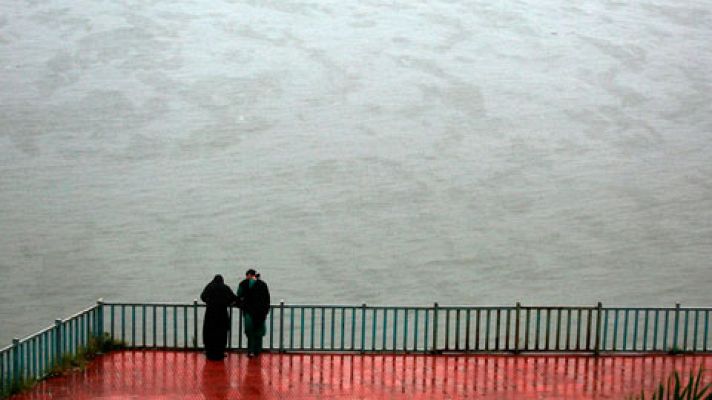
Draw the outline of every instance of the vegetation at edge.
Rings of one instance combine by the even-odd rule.
[[[643,390],[639,395],[627,397],[627,400],[712,400],[712,383],[703,384],[702,379],[704,370],[701,366],[697,372],[691,371],[687,380],[683,382],[677,370],[669,377],[666,382],[661,382],[655,390],[654,389],[648,398]]]
[[[126,344],[119,340],[111,339],[107,332],[102,336],[96,336],[89,339],[86,347],[78,347],[76,354],[66,354],[59,360],[54,365],[47,373],[45,377],[57,376],[66,374],[70,372],[83,370],[89,362],[97,356],[115,350],[125,349]],[[36,378],[22,376],[18,381],[11,382],[10,386],[4,389],[0,394],[0,398],[7,397],[27,390],[33,387],[38,381]]]

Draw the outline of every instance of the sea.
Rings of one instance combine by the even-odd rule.
[[[0,347],[98,301],[193,301],[216,273],[234,288],[249,267],[257,269],[270,287],[273,302],[333,304],[580,305],[712,306],[712,1],[516,0],[115,0],[0,0]]]

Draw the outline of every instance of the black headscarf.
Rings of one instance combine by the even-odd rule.
[[[208,307],[216,306],[217,307],[226,307],[234,303],[236,296],[228,286],[224,284],[224,280],[221,274],[217,274],[214,278],[204,289],[201,295],[201,300],[205,302]]]

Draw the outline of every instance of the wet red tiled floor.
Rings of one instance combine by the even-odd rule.
[[[12,399],[250,399],[470,399],[622,399],[628,394],[652,387],[674,370],[686,372],[702,365],[712,371],[712,356],[604,356],[598,357],[550,355],[523,356],[491,355],[444,356],[410,355],[293,355],[265,354],[256,359],[249,359],[243,354],[232,353],[224,362],[207,362],[202,354],[193,352],[139,351],[114,352],[96,359],[85,371],[44,381],[30,392]],[[712,381],[712,372],[708,372],[704,379]]]

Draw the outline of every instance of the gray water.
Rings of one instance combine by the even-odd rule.
[[[712,1],[643,0],[638,2],[545,0],[464,1],[458,0],[332,1],[318,0],[176,1],[0,1],[0,343],[31,332],[102,298],[117,301],[192,301],[216,272],[234,286],[247,267],[256,266],[270,285],[274,299],[292,302],[395,304],[537,304],[712,305]]]

